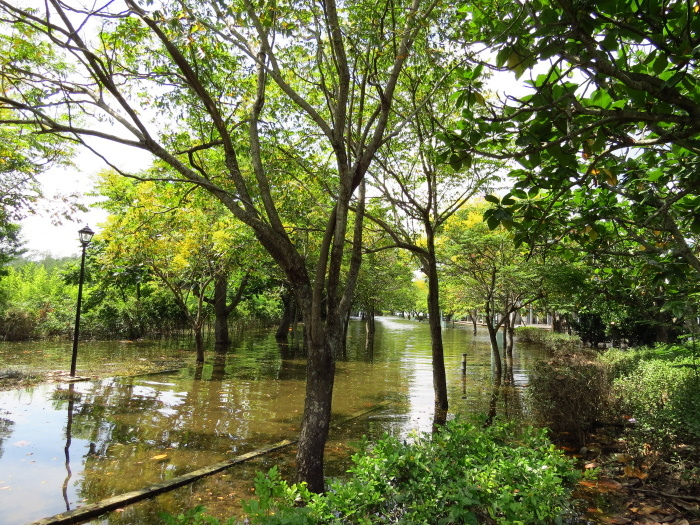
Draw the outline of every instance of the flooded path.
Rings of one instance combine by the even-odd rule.
[[[115,378],[73,384],[47,384],[24,390],[0,392],[0,524],[19,525],[171,478],[297,435],[303,406],[305,361],[299,352],[277,344],[270,330],[247,333],[225,355],[209,351],[206,366],[144,376]],[[333,471],[333,458],[348,455],[348,442],[359,441],[363,435],[376,439],[386,432],[401,436],[430,429],[433,415],[433,392],[428,324],[393,318],[378,318],[374,351],[365,349],[364,323],[351,321],[347,355],[338,360],[332,417],[336,422],[358,411],[386,401],[382,408],[339,428],[334,425],[329,446],[329,469]],[[498,413],[519,418],[523,385],[527,382],[527,370],[539,356],[537,350],[515,347],[514,387],[492,389],[489,345],[485,333],[474,337],[463,327],[445,329],[445,352],[451,413],[480,413],[496,408]],[[158,523],[157,511],[175,512],[198,503],[196,494],[209,494],[214,501],[231,504],[225,499],[250,483],[255,471],[276,460],[268,458],[244,468],[237,466],[203,486],[187,488],[100,518],[92,523]],[[127,354],[144,359],[161,359],[182,349],[165,349],[149,343],[133,343],[117,352],[107,344],[81,344],[78,371],[82,362],[106,360],[118,367]],[[30,345],[0,345],[0,369],[36,359],[37,365],[52,367],[69,358],[70,348],[50,353],[35,342],[35,352]],[[462,354],[467,353],[466,375],[462,375]]]

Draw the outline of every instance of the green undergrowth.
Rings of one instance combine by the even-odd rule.
[[[579,336],[562,333],[553,332],[537,327],[523,326],[521,327],[516,327],[515,334],[518,339],[525,342],[543,345],[547,349],[552,352],[571,352],[580,348],[582,344]]]
[[[259,473],[255,481],[256,498],[243,503],[249,524],[380,524],[384,523],[477,524],[515,524],[560,523],[567,511],[571,488],[579,476],[571,461],[552,445],[544,431],[530,428],[518,429],[514,424],[502,423],[485,428],[475,423],[458,420],[449,423],[439,433],[419,435],[409,443],[388,436],[373,444],[365,444],[362,450],[353,456],[353,465],[345,479],[331,482],[325,494],[311,494],[303,484],[289,484],[281,478],[275,467],[266,474]],[[167,517],[169,525],[188,523],[220,523],[204,515],[200,508],[179,517]]]
[[[628,430],[629,438],[638,444],[640,449],[652,447],[656,451],[666,455],[673,454],[680,443],[697,449],[700,443],[700,362],[693,347],[680,345],[660,345],[655,347],[623,351],[613,349],[600,358],[609,369],[612,377],[613,394],[617,399],[622,412],[633,418],[634,424]]]

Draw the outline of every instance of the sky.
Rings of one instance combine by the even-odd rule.
[[[99,224],[106,219],[107,214],[103,210],[91,208],[86,212],[78,212],[73,217],[73,221],[65,221],[60,225],[54,225],[47,213],[42,212],[39,204],[40,213],[26,218],[22,221],[22,237],[25,242],[24,248],[28,250],[27,256],[35,259],[47,254],[56,257],[79,255],[81,247],[78,237],[78,231],[87,224],[94,232],[99,232]],[[102,160],[92,153],[86,150],[74,159],[75,167],[67,168],[53,168],[40,175],[39,179],[45,196],[49,197],[57,194],[88,193],[92,190],[94,175],[108,167]],[[109,159],[122,169],[135,171],[147,167],[150,163],[150,155],[132,148],[110,145],[105,150]],[[79,201],[86,205],[95,202],[94,198],[84,196]]]

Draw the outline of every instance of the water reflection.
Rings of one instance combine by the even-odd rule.
[[[257,331],[235,340],[228,351],[212,351],[205,365],[156,375],[112,379],[60,387],[44,385],[28,390],[0,393],[0,406],[7,410],[0,421],[0,472],[0,509],[4,525],[21,524],[158,482],[286,438],[296,438],[303,408],[305,361],[298,345],[276,342],[273,331]],[[433,422],[434,408],[428,323],[378,317],[373,348],[367,348],[364,323],[351,322],[346,356],[338,361],[333,414],[334,421],[387,400],[386,408],[342,426],[334,425],[331,436],[340,454],[347,454],[347,443],[366,435],[374,439],[386,432],[407,438],[413,431],[430,431]],[[445,357],[451,411],[515,417],[521,410],[521,390],[532,362],[539,357],[531,351],[517,351],[506,380],[493,382],[488,338],[459,327],[444,329]],[[177,505],[195,505],[185,497],[164,496],[140,508],[179,510]],[[137,510],[97,521],[101,523],[143,523],[148,521]],[[129,345],[131,352],[161,355],[169,350],[138,343]],[[86,359],[117,359],[92,347],[85,349]],[[60,470],[60,457],[65,457],[65,465]],[[462,369],[462,353],[467,358]]]
[[[72,472],[70,466],[70,449],[72,438],[72,426],[75,395],[76,395],[74,385],[72,382],[69,386],[68,395],[67,419],[66,428],[66,439],[64,448],[65,462],[65,466],[67,474],[62,486],[62,492],[67,511],[71,510],[68,494],[68,484],[72,476]]]

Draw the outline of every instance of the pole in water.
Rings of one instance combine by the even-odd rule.
[[[467,361],[467,355],[468,354],[464,353],[462,355],[462,375],[464,376],[466,375]]]

